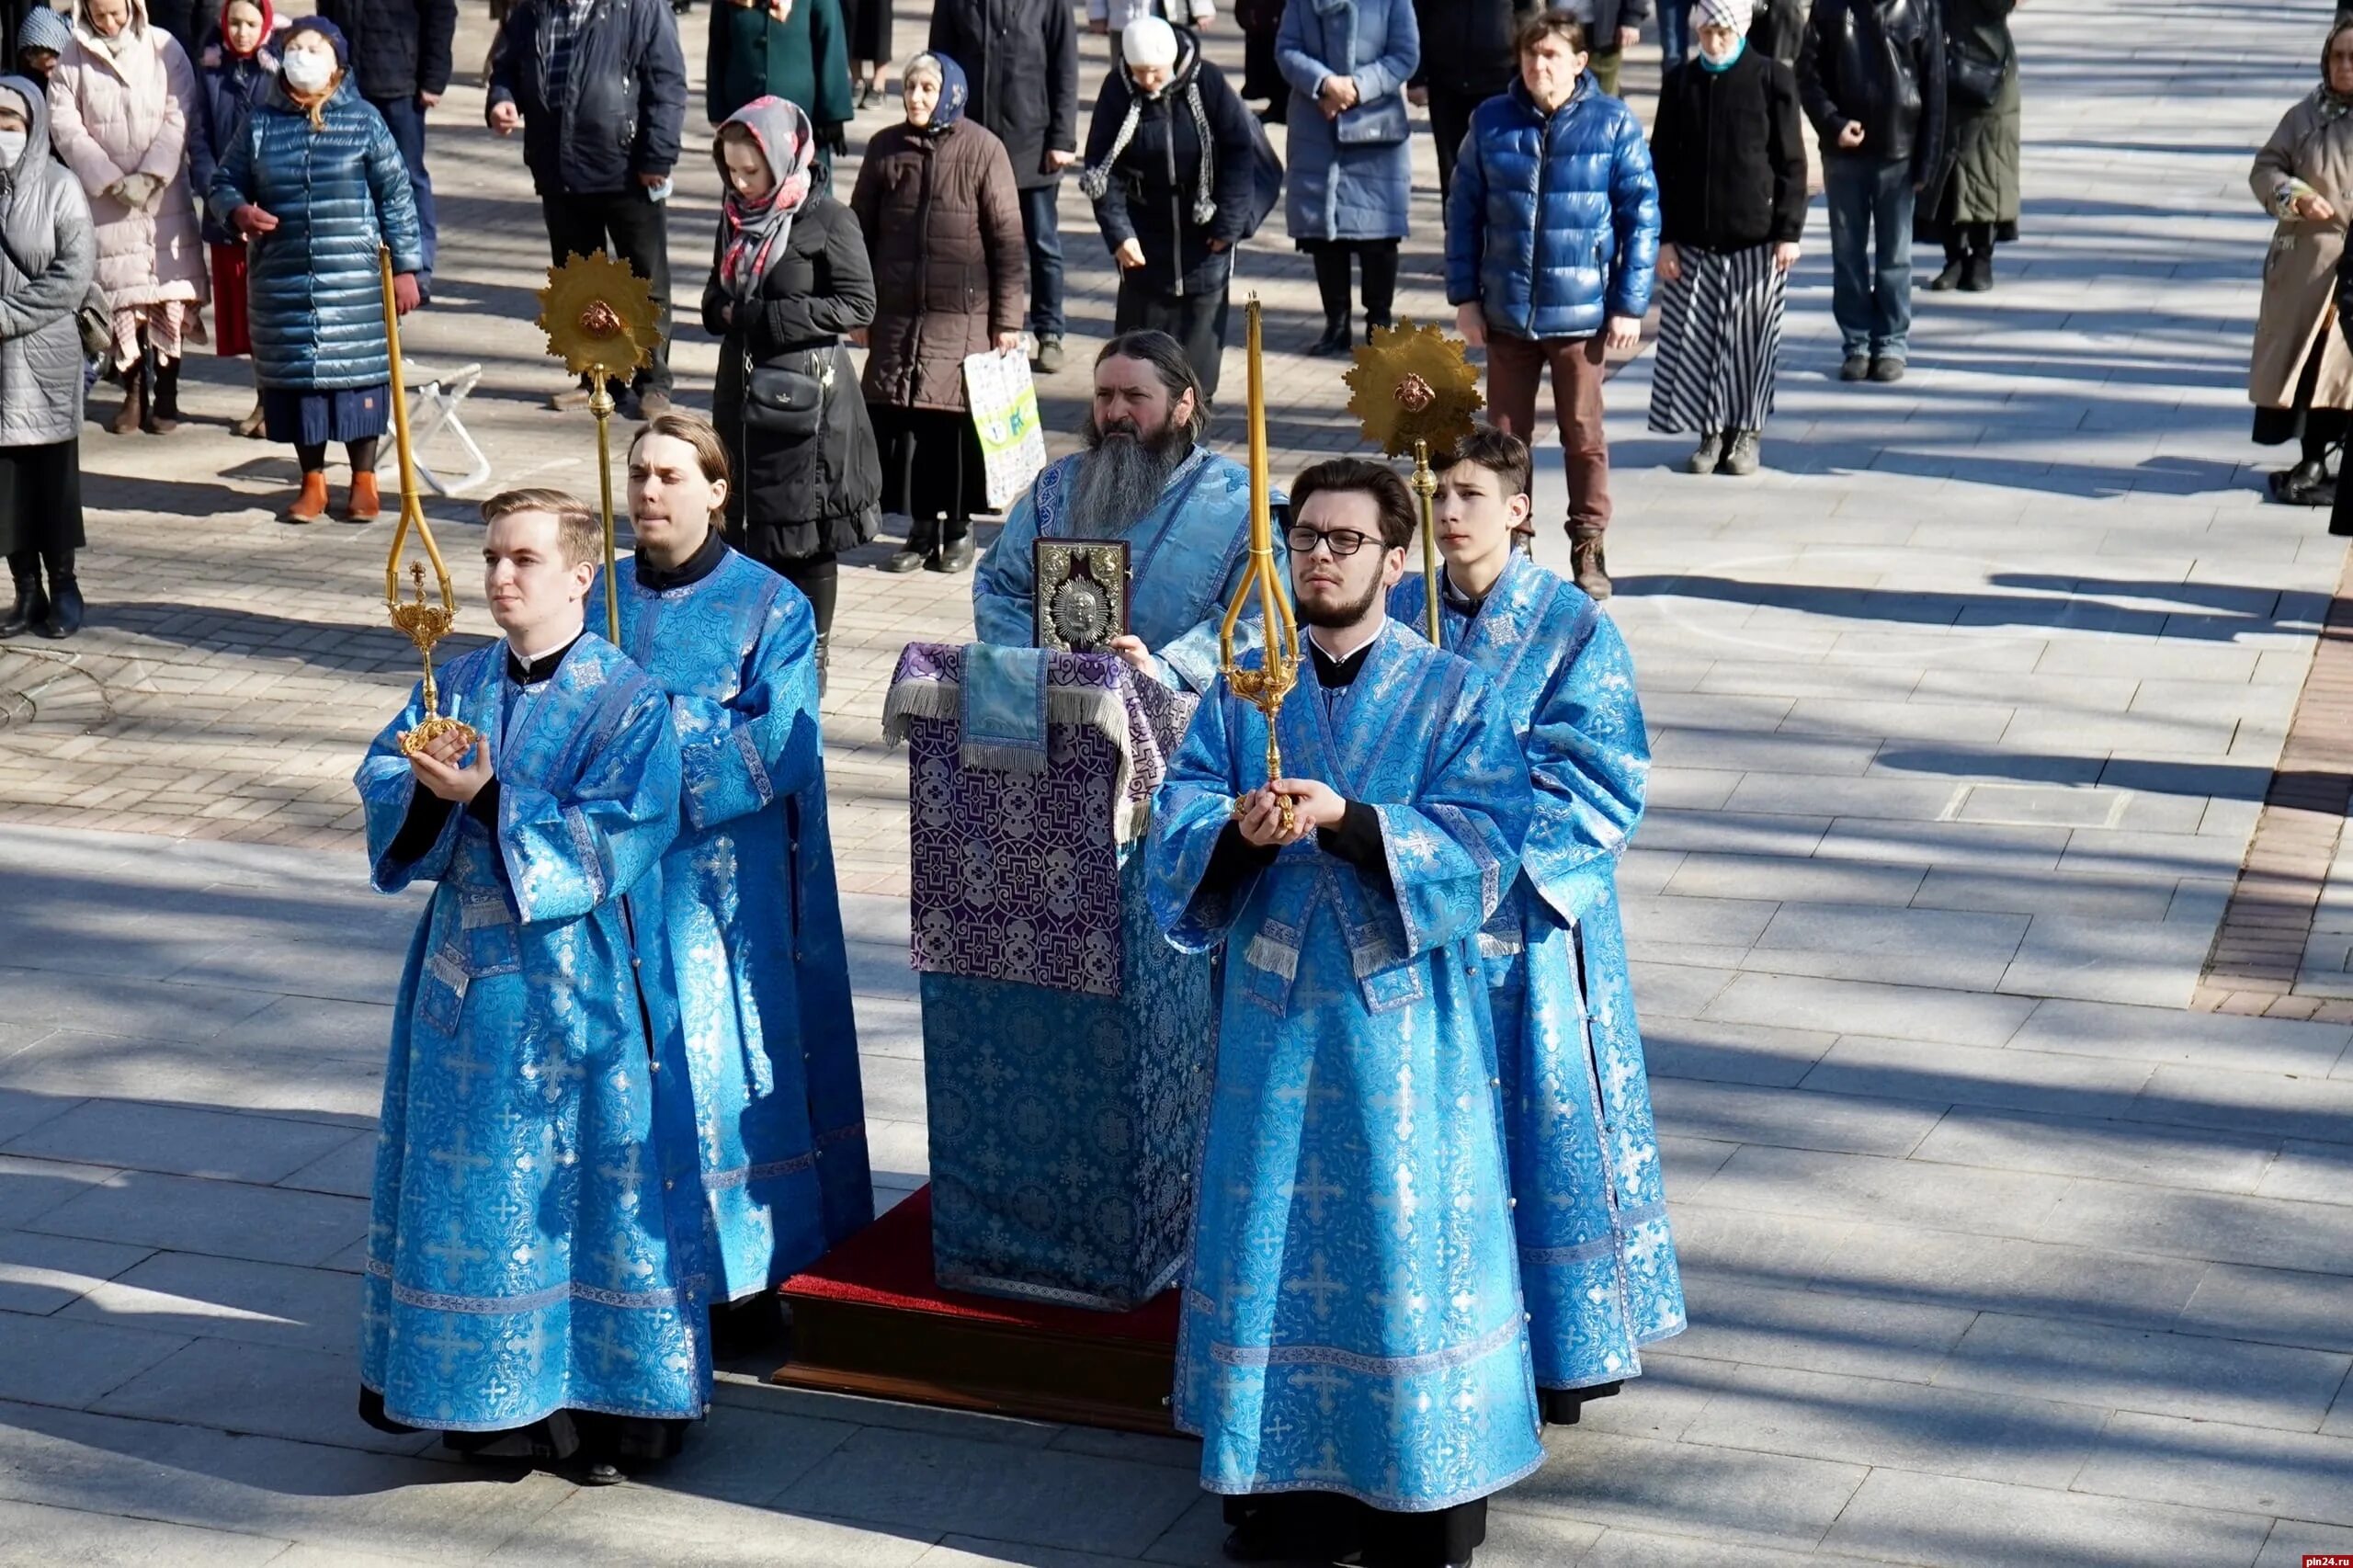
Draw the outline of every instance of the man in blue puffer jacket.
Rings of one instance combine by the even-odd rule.
[[[1588,70],[1583,27],[1571,12],[1555,8],[1524,25],[1517,43],[1520,79],[1475,110],[1456,166],[1447,213],[1447,287],[1462,335],[1489,354],[1488,406],[1495,426],[1531,443],[1537,388],[1548,365],[1565,463],[1574,582],[1597,599],[1610,592],[1602,544],[1611,510],[1601,389],[1606,350],[1634,348],[1652,292],[1660,224],[1656,187],[1643,129],[1623,101],[1605,94]]]

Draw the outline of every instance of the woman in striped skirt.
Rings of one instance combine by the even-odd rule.
[[[1699,53],[1665,77],[1651,143],[1663,215],[1657,273],[1663,288],[1649,425],[1661,432],[1698,431],[1700,442],[1684,466],[1691,473],[1752,474],[1759,464],[1762,427],[1770,412],[1787,273],[1798,257],[1807,203],[1807,172],[1795,78],[1790,67],[1746,44],[1751,0],[1699,0],[1692,7]]]

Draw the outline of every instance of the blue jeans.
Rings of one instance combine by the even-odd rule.
[[[1060,185],[1059,179],[1018,191],[1022,224],[1029,255],[1030,301],[1027,324],[1029,331],[1041,341],[1064,335],[1063,293],[1064,286],[1063,253],[1059,230],[1057,201]]]
[[[426,110],[420,100],[412,97],[366,100],[380,112],[392,134],[408,173],[420,227],[426,279],[433,273],[438,249],[438,234],[433,191],[425,160]]]
[[[1657,22],[1663,69],[1672,69],[1686,62],[1692,51],[1693,39],[1689,7],[1677,0],[1661,0],[1657,17]]]
[[[1911,306],[1911,251],[1915,200],[1911,161],[1835,154],[1824,158],[1824,194],[1829,221],[1834,274],[1833,311],[1847,358],[1863,354],[1901,362],[1907,358]]]

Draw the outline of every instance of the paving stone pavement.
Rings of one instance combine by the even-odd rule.
[[[2286,4],[2146,9],[2084,0],[2025,7],[2027,233],[1987,297],[1922,296],[1913,375],[1894,389],[1836,384],[1819,214],[1799,275],[1769,472],[1752,482],[1686,479],[1643,425],[1646,358],[1611,385],[1619,598],[1654,731],[1654,804],[1622,878],[1691,1324],[1497,1504],[1481,1564],[2288,1565],[2353,1541],[2353,1024],[2188,1010],[2280,753],[2345,552],[2311,515],[2262,506],[2240,385],[2266,227],[2243,185],[2249,153],[2310,78],[2322,12]],[[0,689],[31,692],[0,738],[0,1563],[733,1562],[1061,1568],[1216,1562],[1217,1506],[1195,1490],[1191,1445],[770,1390],[741,1369],[687,1459],[641,1484],[585,1493],[551,1476],[493,1481],[356,1422],[351,1329],[388,999],[415,903],[363,890],[347,775],[408,672],[370,599],[384,529],[283,529],[263,509],[290,475],[282,454],[204,427],[165,442],[90,439],[98,619],[80,643],[0,654]],[[921,1038],[905,961],[900,770],[873,725],[898,643],[965,634],[964,581],[856,572],[828,711],[880,1197],[893,1201],[925,1176]],[[452,214],[440,306],[416,321],[415,356],[486,366],[470,416],[508,480],[590,483],[587,429],[532,405],[553,384],[527,327],[539,233],[507,147],[470,128],[479,96],[458,88],[433,155]],[[1282,463],[1349,444],[1334,371],[1285,354],[1273,363]],[[1305,336],[1313,297],[1295,258],[1265,245],[1251,256],[1281,346]],[[680,194],[679,256],[699,255],[715,183],[697,166]],[[1407,311],[1437,307],[1427,236],[1408,244]],[[244,393],[210,366],[195,404],[225,420]],[[1099,333],[1108,301],[1095,267],[1079,268],[1078,316]],[[680,350],[689,387],[707,385],[709,345]],[[2347,904],[2323,898],[2312,930],[2337,937]],[[435,506],[461,555],[460,507]]]

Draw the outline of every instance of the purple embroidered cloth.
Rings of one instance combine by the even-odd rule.
[[[922,971],[1022,983],[1114,998],[1121,994],[1125,955],[1120,893],[1121,848],[1142,835],[1154,790],[1191,715],[1193,702],[1131,671],[1115,655],[1050,653],[1046,659],[1048,766],[1040,774],[963,765],[960,718],[963,648],[915,642],[904,649],[885,705],[885,736],[909,742],[913,963]]]

